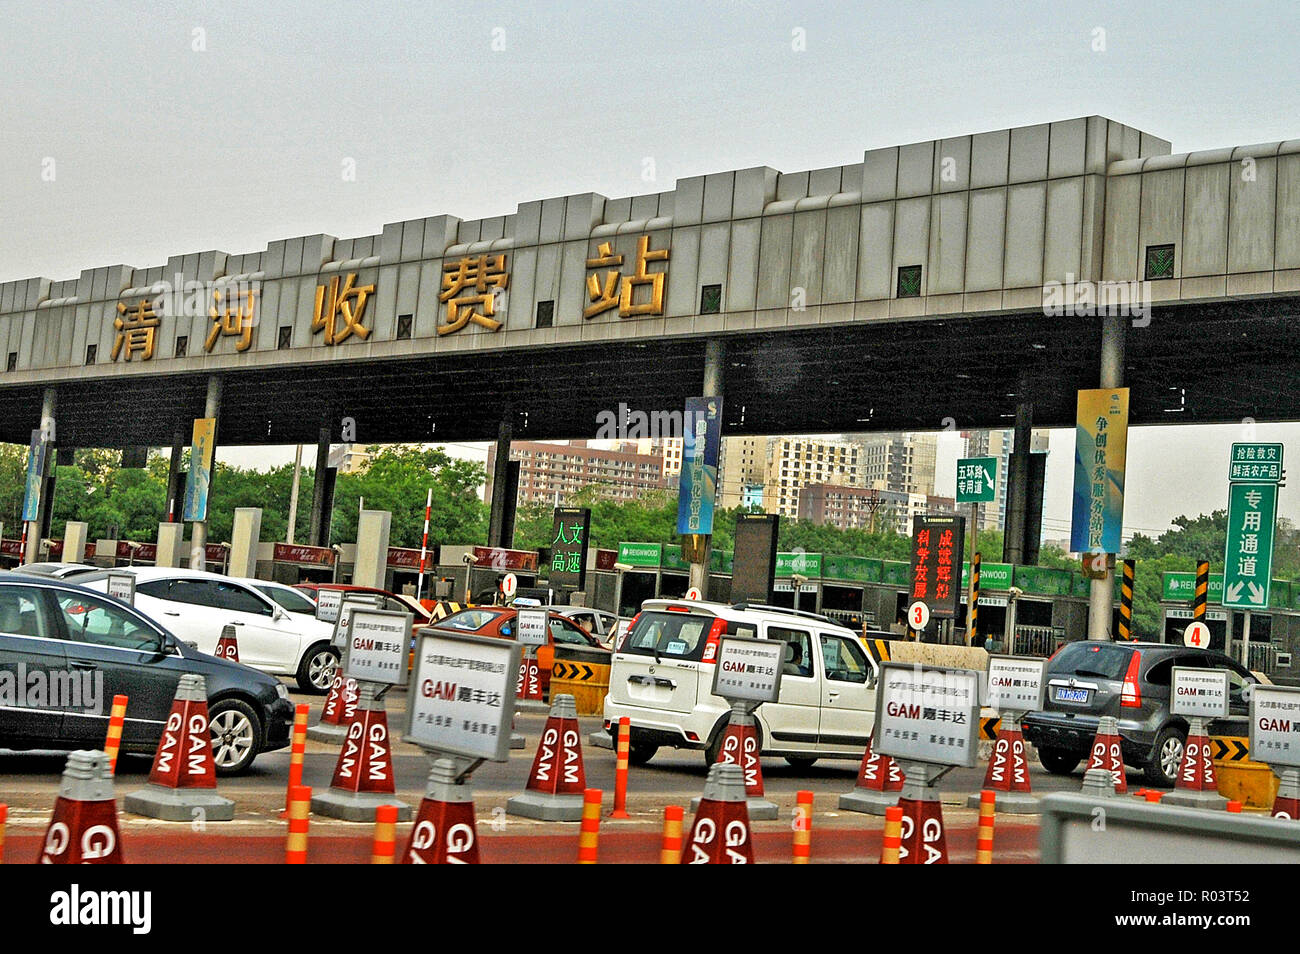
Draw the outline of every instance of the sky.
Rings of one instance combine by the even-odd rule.
[[[388,222],[448,212],[467,219],[513,212],[520,201],[592,191],[614,197],[669,190],[677,178],[762,164],[790,172],[860,161],[866,149],[1093,114],[1105,115],[1171,141],[1174,153],[1300,137],[1299,3],[1187,1],[1179,4],[960,2],[782,4],[741,0],[603,3],[200,3],[28,4],[3,0],[0,57],[6,71],[0,118],[0,280],[76,277],[83,268],[120,263],[149,268],[178,253],[216,248],[235,254],[262,249],[273,239],[322,232],[341,237],[375,234]],[[1228,445],[1250,426],[1136,428],[1130,442],[1126,525],[1158,533],[1174,516],[1224,507]],[[1068,522],[1073,433],[1053,432],[1045,517],[1049,529]],[[1258,426],[1256,438],[1299,446],[1300,426]],[[229,458],[251,464],[292,460],[292,450],[264,449]],[[1282,490],[1280,512],[1300,520],[1300,493]],[[482,457],[482,447],[452,451]]]

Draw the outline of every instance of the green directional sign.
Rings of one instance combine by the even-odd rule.
[[[1282,480],[1283,445],[1279,443],[1233,443],[1229,473],[1229,481],[1270,482],[1276,483]]]
[[[1223,606],[1245,610],[1266,608],[1269,603],[1278,485],[1273,483],[1231,483],[1229,490],[1229,505],[1224,574]]]
[[[1196,576],[1195,572],[1165,571],[1162,578],[1162,600],[1171,602],[1186,601],[1190,602],[1195,594],[1195,582]],[[1222,574],[1210,574],[1206,599],[1208,603],[1222,603],[1223,579]]]
[[[990,503],[996,500],[995,484],[996,480],[998,459],[994,457],[982,457],[978,458],[959,459],[957,467],[957,480],[956,503]]]

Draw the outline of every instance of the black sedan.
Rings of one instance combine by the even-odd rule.
[[[102,749],[115,694],[129,697],[120,751],[153,756],[169,713],[180,676],[191,672],[205,678],[217,773],[228,776],[246,771],[258,754],[289,745],[293,711],[286,687],[277,679],[240,664],[198,652],[134,608],[107,595],[71,584],[37,577],[6,574],[0,577],[0,749]]]

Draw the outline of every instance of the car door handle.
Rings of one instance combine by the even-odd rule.
[[[231,621],[226,625],[242,626],[245,624],[241,621]]]
[[[69,663],[71,669],[82,670],[88,670],[93,671],[98,669],[98,665],[96,663],[88,661],[78,661],[74,660]]]
[[[178,611],[164,611],[164,615],[179,617],[181,613]]]
[[[833,701],[839,697],[839,691],[829,691],[828,694],[829,698]]]

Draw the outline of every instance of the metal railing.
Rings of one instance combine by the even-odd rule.
[[[1065,641],[1064,635],[1061,631],[1050,626],[1038,626],[1016,625],[1012,655],[1036,656],[1049,657],[1055,653]]]

